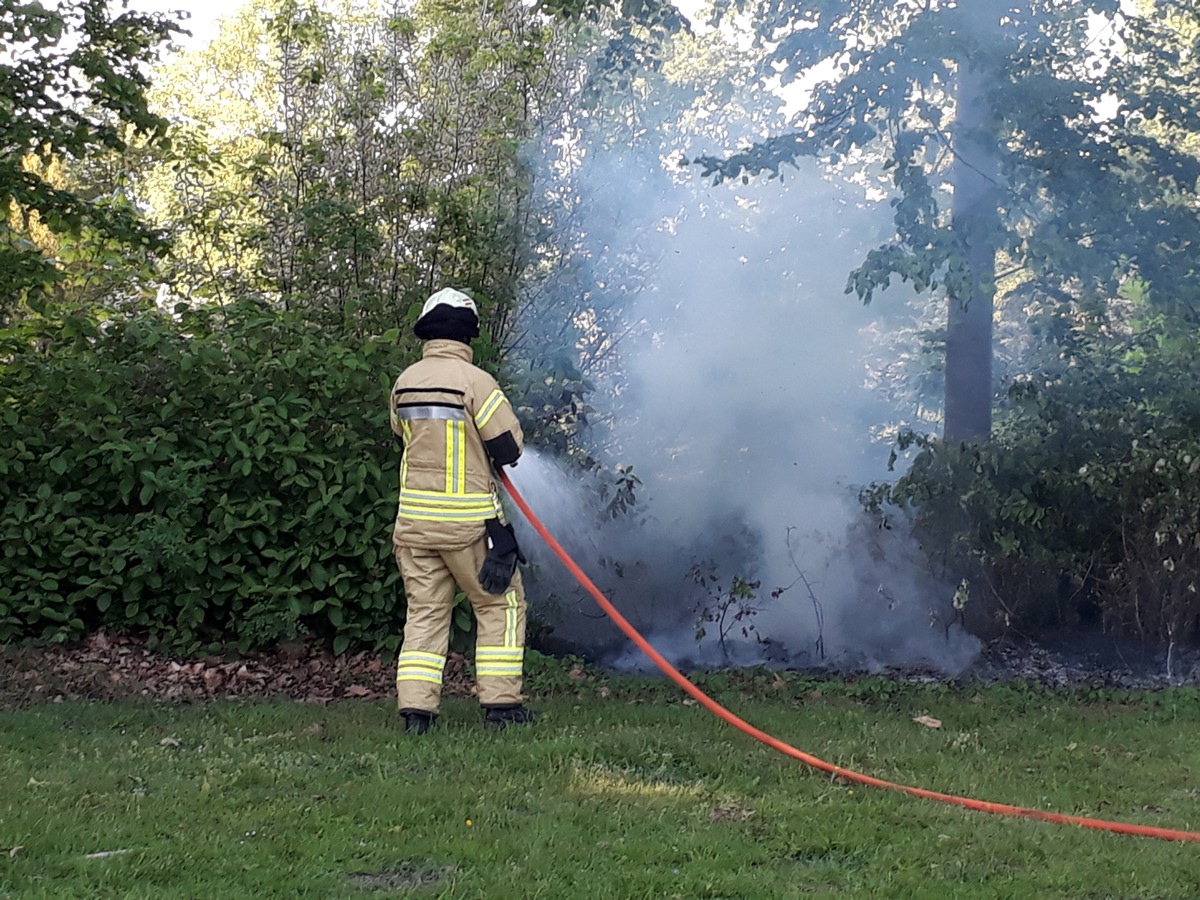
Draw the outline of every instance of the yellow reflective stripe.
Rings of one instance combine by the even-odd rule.
[[[491,494],[477,493],[467,493],[451,495],[440,492],[402,490],[399,497],[399,515],[406,518],[430,521],[442,520],[473,521],[482,521],[495,516],[495,505]]]
[[[461,494],[466,492],[467,460],[467,450],[466,423],[462,421],[456,423],[457,427],[457,433],[459,444],[459,455],[458,457],[459,471],[458,479],[455,486],[455,492]]]
[[[523,670],[521,664],[506,665],[481,665],[477,667],[476,674],[478,678],[499,677],[519,677],[523,675]]]
[[[398,662],[423,662],[429,664],[444,666],[446,659],[444,655],[438,654],[431,652],[408,650],[410,651],[402,651],[398,658]]]
[[[443,675],[446,659],[443,655],[418,651],[405,651],[400,654],[397,665],[396,681],[420,681],[440,685],[443,680]]]
[[[442,685],[442,677],[439,675],[436,676],[427,674],[402,672],[397,672],[396,683],[412,681],[423,682],[438,685]]]
[[[448,421],[446,437],[447,446],[446,493],[461,494],[465,492],[466,458],[465,421]]]
[[[486,512],[490,515],[495,515],[495,509],[492,504],[477,501],[465,503],[440,502],[429,499],[404,496],[401,500],[402,505],[407,506],[419,511],[476,512]]]
[[[518,597],[516,591],[511,590],[506,593],[507,604],[505,614],[506,619],[504,640],[506,646],[511,647],[518,645],[517,635],[518,607]]]
[[[433,674],[440,678],[444,668],[444,664],[432,664],[421,662],[414,662],[411,661],[399,663],[397,668],[398,674],[404,672],[423,672]]]
[[[439,522],[443,521],[466,522],[483,522],[490,518],[492,514],[435,512],[419,513],[408,510],[401,509],[398,515],[402,518],[415,521]]]
[[[483,521],[495,516],[495,508],[490,496],[482,494],[448,495],[434,492],[430,493],[411,492],[402,490],[400,494],[398,515],[405,518],[426,521]]]
[[[493,497],[492,493],[476,492],[449,494],[439,491],[430,491],[414,489],[405,489],[400,496],[416,503],[443,505],[449,507],[493,505]]]
[[[502,660],[512,660],[519,661],[523,659],[524,652],[524,648],[520,647],[504,646],[502,647],[492,646],[477,647],[476,654],[477,660],[487,660],[491,661]]]
[[[523,661],[524,649],[520,647],[492,647],[478,647],[476,651],[476,675],[480,677],[520,677],[523,673]]]
[[[470,504],[443,504],[426,501],[415,501],[410,498],[406,498],[401,501],[401,508],[408,509],[416,513],[445,513],[452,516],[466,514],[478,514],[490,517],[494,516],[495,512],[494,508],[489,504],[474,503]]]
[[[496,389],[489,396],[475,416],[475,422],[477,427],[482,429],[500,407],[506,399],[503,393],[500,389]]]

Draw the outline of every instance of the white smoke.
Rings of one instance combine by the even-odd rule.
[[[953,586],[935,583],[901,530],[875,531],[864,525],[856,488],[887,477],[888,446],[871,438],[874,428],[899,416],[887,397],[868,389],[868,362],[891,327],[882,317],[908,315],[902,300],[864,307],[843,292],[848,274],[890,231],[890,210],[871,206],[859,192],[823,179],[815,163],[780,180],[734,186],[705,184],[694,169],[681,174],[654,157],[600,147],[590,148],[575,174],[577,233],[584,236],[573,264],[585,291],[568,282],[557,287],[577,312],[618,305],[625,323],[639,323],[590,398],[610,430],[601,434],[611,462],[631,465],[642,483],[633,515],[605,520],[590,481],[536,453],[528,453],[512,476],[518,490],[618,608],[671,660],[699,664],[768,662],[839,667],[927,666],[957,672],[972,660],[978,643],[953,622]],[[523,522],[517,526],[533,568],[527,581],[535,614],[552,623],[556,637],[623,665],[637,665],[637,657]],[[613,284],[614,259],[652,260],[650,272]],[[730,597],[734,578],[759,584],[752,597]]]

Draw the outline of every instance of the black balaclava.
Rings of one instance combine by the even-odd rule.
[[[414,327],[414,333],[421,340],[447,339],[454,340],[469,344],[471,340],[479,336],[479,322],[476,313],[470,309],[442,304],[438,304],[419,318]]]

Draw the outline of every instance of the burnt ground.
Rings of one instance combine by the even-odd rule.
[[[289,698],[298,702],[321,704],[342,700],[379,700],[394,697],[393,667],[377,654],[359,653],[336,657],[321,648],[297,644],[283,645],[273,651],[230,658],[211,656],[183,659],[152,651],[138,639],[97,634],[76,645],[35,648],[0,647],[0,709],[74,700],[145,699],[166,702],[192,702],[215,699]],[[996,643],[986,648],[968,670],[954,675],[915,670],[875,672],[902,680],[985,683],[1024,681],[1062,689],[1096,686],[1128,690],[1143,690],[1183,684],[1200,685],[1200,648],[1172,649],[1169,660],[1166,649],[1119,643],[1107,637],[1075,637],[1041,645]],[[451,653],[444,690],[447,697],[471,697],[475,691],[466,657]],[[863,674],[822,671],[828,678]]]
[[[1200,686],[1200,647],[1165,647],[1118,639],[1102,634],[1084,635],[1074,634],[1040,644],[999,644],[987,647],[973,665],[958,678],[986,682],[1022,680],[1065,689],[1088,686],[1099,686],[1128,690],[1142,690],[1185,685]]]

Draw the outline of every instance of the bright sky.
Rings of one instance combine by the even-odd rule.
[[[176,10],[186,10],[191,16],[183,25],[194,34],[187,44],[205,43],[216,35],[219,20],[231,14],[243,5],[248,0],[127,0],[129,8],[150,11],[168,12]],[[676,7],[695,22],[699,17],[699,12],[706,4],[706,0],[674,0]],[[1134,8],[1134,0],[1121,0],[1122,9],[1129,14]],[[115,6],[121,0],[114,0]]]
[[[180,41],[186,45],[202,45],[216,36],[219,21],[235,12],[249,0],[127,0],[129,9],[158,12],[187,11],[191,16],[182,25],[192,33],[192,38]],[[707,0],[675,0],[675,6],[695,22],[699,12]],[[120,0],[113,0],[113,6],[119,5]]]
[[[233,13],[248,0],[128,0],[128,8],[148,12],[173,12],[179,10],[186,11],[191,16],[181,23],[183,27],[192,33],[192,38],[181,38],[179,42],[187,46],[206,43],[216,36],[219,21]],[[120,0],[112,3],[112,7],[118,7]]]

